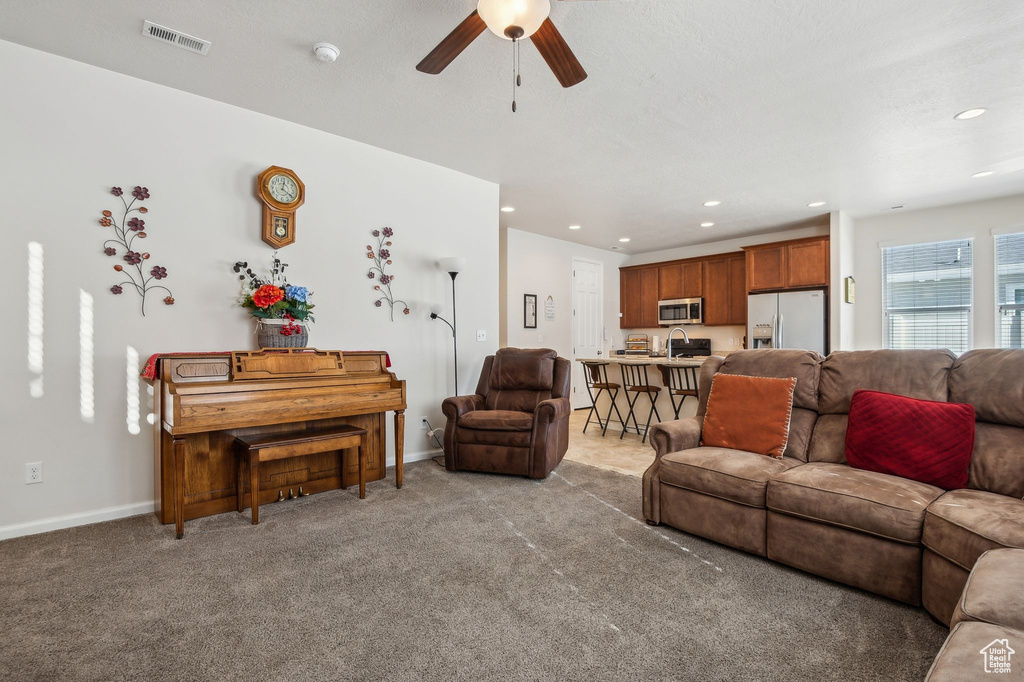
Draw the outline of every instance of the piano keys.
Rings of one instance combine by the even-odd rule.
[[[249,486],[239,491],[233,445],[236,436],[281,433],[346,424],[367,430],[367,481],[382,480],[386,475],[386,413],[394,412],[396,486],[402,487],[406,384],[387,369],[387,353],[374,351],[346,352],[309,349],[282,349],[218,354],[164,355],[158,361],[154,383],[154,450],[156,515],[165,525],[236,510],[240,494],[244,508],[251,505]],[[341,452],[330,452],[268,462],[260,466],[260,505],[278,500],[279,492],[302,485],[305,492],[316,493],[358,484],[358,452],[355,448]],[[182,477],[182,500],[175,499],[175,475]]]

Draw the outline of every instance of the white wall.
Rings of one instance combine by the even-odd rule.
[[[854,226],[855,242],[854,256],[857,287],[854,344],[857,349],[881,348],[883,343],[882,323],[881,246],[930,242],[961,238],[973,238],[973,282],[974,292],[973,315],[973,347],[982,348],[996,346],[995,321],[994,231],[1017,228],[1024,232],[1024,194],[992,200],[966,203],[916,211],[895,211],[876,217],[857,219]]]
[[[855,244],[854,221],[846,212],[836,211],[830,215],[830,339],[832,350],[846,350],[854,348],[855,304],[845,303],[843,281],[847,276],[855,276]]]
[[[127,347],[136,349],[142,362],[150,353],[253,348],[252,322],[233,304],[239,285],[229,267],[239,258],[261,267],[272,254],[259,238],[261,209],[253,188],[256,175],[271,164],[293,168],[306,183],[307,203],[297,213],[297,243],[282,251],[293,281],[314,290],[317,322],[312,328],[310,344],[329,349],[385,349],[391,352],[395,374],[408,382],[407,458],[431,449],[417,422],[422,414],[441,424],[440,401],[452,393],[450,336],[443,324],[428,320],[429,303],[440,302],[450,309],[450,278],[435,267],[437,257],[468,256],[468,268],[459,278],[460,377],[463,391],[472,389],[483,357],[498,346],[498,185],[302,126],[0,41],[0,80],[5,84],[0,119],[4,142],[0,184],[5,190],[7,312],[0,362],[4,379],[0,403],[0,537],[152,509],[152,434],[146,422],[146,383],[135,380],[136,364],[126,367]],[[112,231],[97,224],[101,210],[120,206],[109,186],[149,186],[146,249],[154,255],[149,262],[167,267],[176,305],[169,307],[153,297],[143,319],[136,294],[111,295],[116,259],[103,256],[102,244]],[[44,248],[44,395],[30,398],[26,322],[27,244],[35,240]],[[385,310],[375,308],[365,253],[372,229],[393,226],[395,291],[409,302],[413,314],[390,322]],[[94,298],[94,419],[90,424],[80,417],[80,289]],[[129,386],[142,387],[142,434],[130,435],[125,418]],[[44,483],[25,485],[24,463],[43,461]],[[488,331],[488,342],[475,342],[476,329]]]
[[[574,257],[602,264],[604,273],[603,325],[607,331],[608,341],[603,349],[605,355],[612,349],[622,347],[618,326],[619,298],[619,268],[628,260],[626,255],[513,229],[502,230],[504,247],[502,259],[505,275],[502,345],[527,348],[544,347],[555,349],[562,357],[573,359],[572,314],[572,263]],[[528,293],[538,295],[538,314],[537,329],[525,329],[523,322],[523,296]],[[552,322],[545,317],[544,304],[548,296],[552,296],[555,304],[555,318]]]
[[[672,260],[705,256],[739,251],[745,246],[829,234],[829,220],[828,215],[814,220],[808,226],[771,233],[723,240],[696,245],[632,255],[628,262],[629,266]],[[741,349],[746,331],[745,326],[733,325],[720,326],[686,325],[685,329],[691,337],[710,338],[713,352]],[[645,333],[652,338],[657,334],[663,347],[667,342],[668,329],[664,328],[622,330],[620,334],[622,338],[631,333]]]

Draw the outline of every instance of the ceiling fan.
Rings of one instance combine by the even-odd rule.
[[[521,39],[529,37],[562,86],[566,88],[574,86],[587,78],[587,74],[548,16],[551,8],[550,0],[479,0],[477,8],[416,66],[417,70],[430,74],[439,74],[486,29],[503,38],[512,41],[515,47]],[[517,72],[516,85],[520,83]]]

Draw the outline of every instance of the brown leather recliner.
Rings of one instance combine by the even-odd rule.
[[[545,478],[559,463],[567,450],[570,408],[569,398],[571,366],[569,361],[558,356],[555,350],[503,348],[485,359],[475,395],[453,397],[445,400],[442,407],[447,420],[444,442],[446,468],[451,471],[463,470],[520,475],[540,479]]]

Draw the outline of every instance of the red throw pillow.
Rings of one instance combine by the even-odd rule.
[[[796,378],[771,378],[717,373],[713,379],[702,429],[701,445],[748,451],[782,459],[788,441]]]
[[[846,437],[846,457],[849,465],[856,468],[894,475],[929,484],[948,490],[966,488],[968,481],[968,472],[975,439],[975,411],[973,405],[922,400],[870,390],[856,390],[852,398]]]

